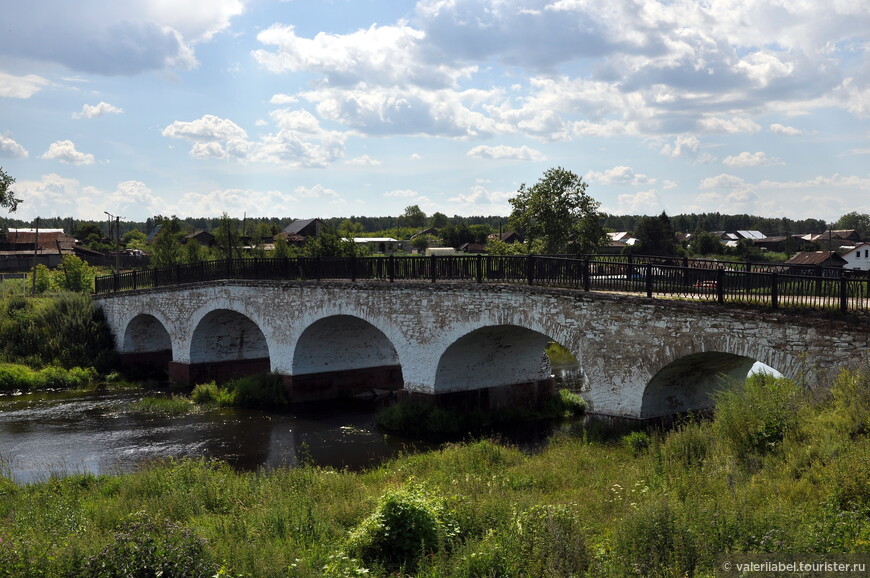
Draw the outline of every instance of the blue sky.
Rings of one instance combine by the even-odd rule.
[[[104,211],[135,221],[155,215],[316,217],[399,215],[409,204],[450,215],[508,215],[509,201],[522,183],[534,184],[549,167],[562,166],[582,176],[605,212],[620,214],[714,212],[834,220],[851,210],[870,214],[870,5],[864,0],[662,0],[428,0],[412,1],[335,0],[0,0],[4,17],[0,45],[0,166],[17,180],[14,190],[25,200],[14,216],[105,219]]]

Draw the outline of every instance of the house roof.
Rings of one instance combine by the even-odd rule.
[[[848,251],[842,255],[844,257],[861,249],[865,249],[870,246],[870,242],[860,242],[862,243],[858,243]]]
[[[7,242],[14,244],[32,244],[38,242],[40,247],[50,252],[57,252],[59,244],[62,250],[72,250],[75,243],[75,238],[67,234],[61,229],[39,229],[37,242],[37,233],[35,229],[9,229],[7,236]]]
[[[741,237],[745,239],[764,239],[765,235],[759,231],[755,230],[739,230],[735,232]]]
[[[835,266],[844,264],[847,261],[834,251],[818,251],[814,252],[801,252],[785,262],[786,265],[821,265],[826,264]]]
[[[314,218],[315,219],[299,220],[295,221],[286,227],[282,230],[287,233],[297,234],[304,229],[313,223],[318,222],[320,219]]]

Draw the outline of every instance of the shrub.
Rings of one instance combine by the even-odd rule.
[[[643,453],[650,447],[651,439],[647,433],[639,431],[634,431],[627,434],[622,437],[622,441],[625,446],[631,450],[636,457]]]
[[[257,409],[277,409],[285,407],[289,404],[287,393],[282,376],[272,373],[267,373],[243,377],[229,382],[225,385],[225,389],[233,394],[234,406]]]
[[[506,549],[512,559],[511,566],[512,574],[526,576],[574,576],[583,574],[588,569],[592,556],[576,514],[568,505],[538,505],[516,515],[512,525],[509,539],[505,542]]]
[[[446,509],[442,501],[430,495],[421,487],[410,487],[396,491],[389,491],[381,497],[376,511],[352,530],[347,541],[347,549],[349,554],[370,563],[379,563],[389,568],[415,568],[421,556],[432,554],[447,547],[458,534],[458,529]]]
[[[35,373],[32,370],[25,366],[17,364],[0,364],[0,391],[28,390],[33,386]]]
[[[666,498],[662,497],[641,504],[621,519],[617,527],[614,548],[614,554],[617,564],[622,567],[624,575],[633,575],[649,577],[658,576],[689,576],[694,574],[696,563],[696,549],[687,527],[677,519]]]
[[[111,541],[98,555],[88,558],[84,565],[84,575],[100,578],[110,578],[132,576],[210,577],[215,575],[217,568],[211,561],[205,542],[191,531],[167,521],[156,522],[143,512],[138,512],[121,525]]]
[[[796,425],[800,390],[794,382],[784,378],[777,378],[764,373],[760,373],[752,376],[739,386],[715,394],[715,418],[713,422],[713,432],[716,437],[722,439],[736,457],[743,460],[767,453],[775,447],[783,440],[785,433]]]
[[[702,465],[708,456],[712,439],[709,423],[693,423],[689,422],[680,426],[675,430],[669,433],[661,447],[662,458],[669,470],[676,466],[680,468],[698,467]]]

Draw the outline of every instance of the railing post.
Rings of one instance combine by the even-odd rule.
[[[118,292],[120,288],[120,282],[119,275],[117,271],[116,270],[113,274],[113,284],[114,292]]]
[[[848,310],[848,278],[841,274],[840,281],[840,311],[845,314]]]
[[[653,290],[652,267],[652,263],[647,263],[645,267],[645,282],[646,288],[647,298],[653,298]]]
[[[773,309],[778,308],[778,274],[774,271],[771,275],[771,305]]]
[[[476,257],[476,277],[477,283],[481,283],[483,279],[483,257],[479,252]]]
[[[388,257],[388,274],[390,283],[393,283],[395,280],[395,258],[393,254]]]
[[[315,258],[314,268],[315,270],[315,277],[318,282],[321,280],[321,258],[318,254]]]
[[[430,266],[431,282],[435,284],[437,277],[437,263],[436,259],[438,259],[434,253],[430,257]]]
[[[351,277],[351,281],[355,283],[356,281],[356,259],[354,255],[351,255],[350,258]]]
[[[721,266],[717,271],[717,280],[716,287],[718,304],[723,305],[724,304],[725,286],[725,269]]]
[[[533,285],[535,280],[534,273],[534,255],[528,255],[526,262],[526,271],[527,281],[528,285]]]
[[[591,288],[590,262],[588,257],[583,259],[583,269],[582,273],[583,279],[583,288],[585,292],[589,292]]]

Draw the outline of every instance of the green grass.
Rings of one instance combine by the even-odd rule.
[[[55,366],[50,366],[35,370],[25,365],[9,363],[0,363],[0,392],[23,391],[41,389],[82,389],[96,384],[98,376],[95,369],[75,367],[68,369]]]
[[[193,401],[187,397],[174,395],[170,397],[161,397],[147,396],[133,402],[129,405],[129,410],[135,413],[155,415],[174,416],[184,415],[196,410],[198,406]]]
[[[113,476],[77,475],[20,486],[0,477],[0,576],[135,575],[145,575],[145,567],[185,576],[411,576],[432,577],[503,576],[717,576],[719,557],[726,553],[769,553],[786,558],[838,553],[870,553],[870,369],[842,372],[828,392],[790,394],[795,385],[766,377],[734,390],[709,420],[689,419],[670,431],[603,442],[568,433],[556,435],[542,452],[530,454],[488,440],[445,445],[439,450],[400,457],[368,471],[355,472],[310,466],[255,472],[235,472],[225,464],[201,460],[154,463],[135,473]]]

